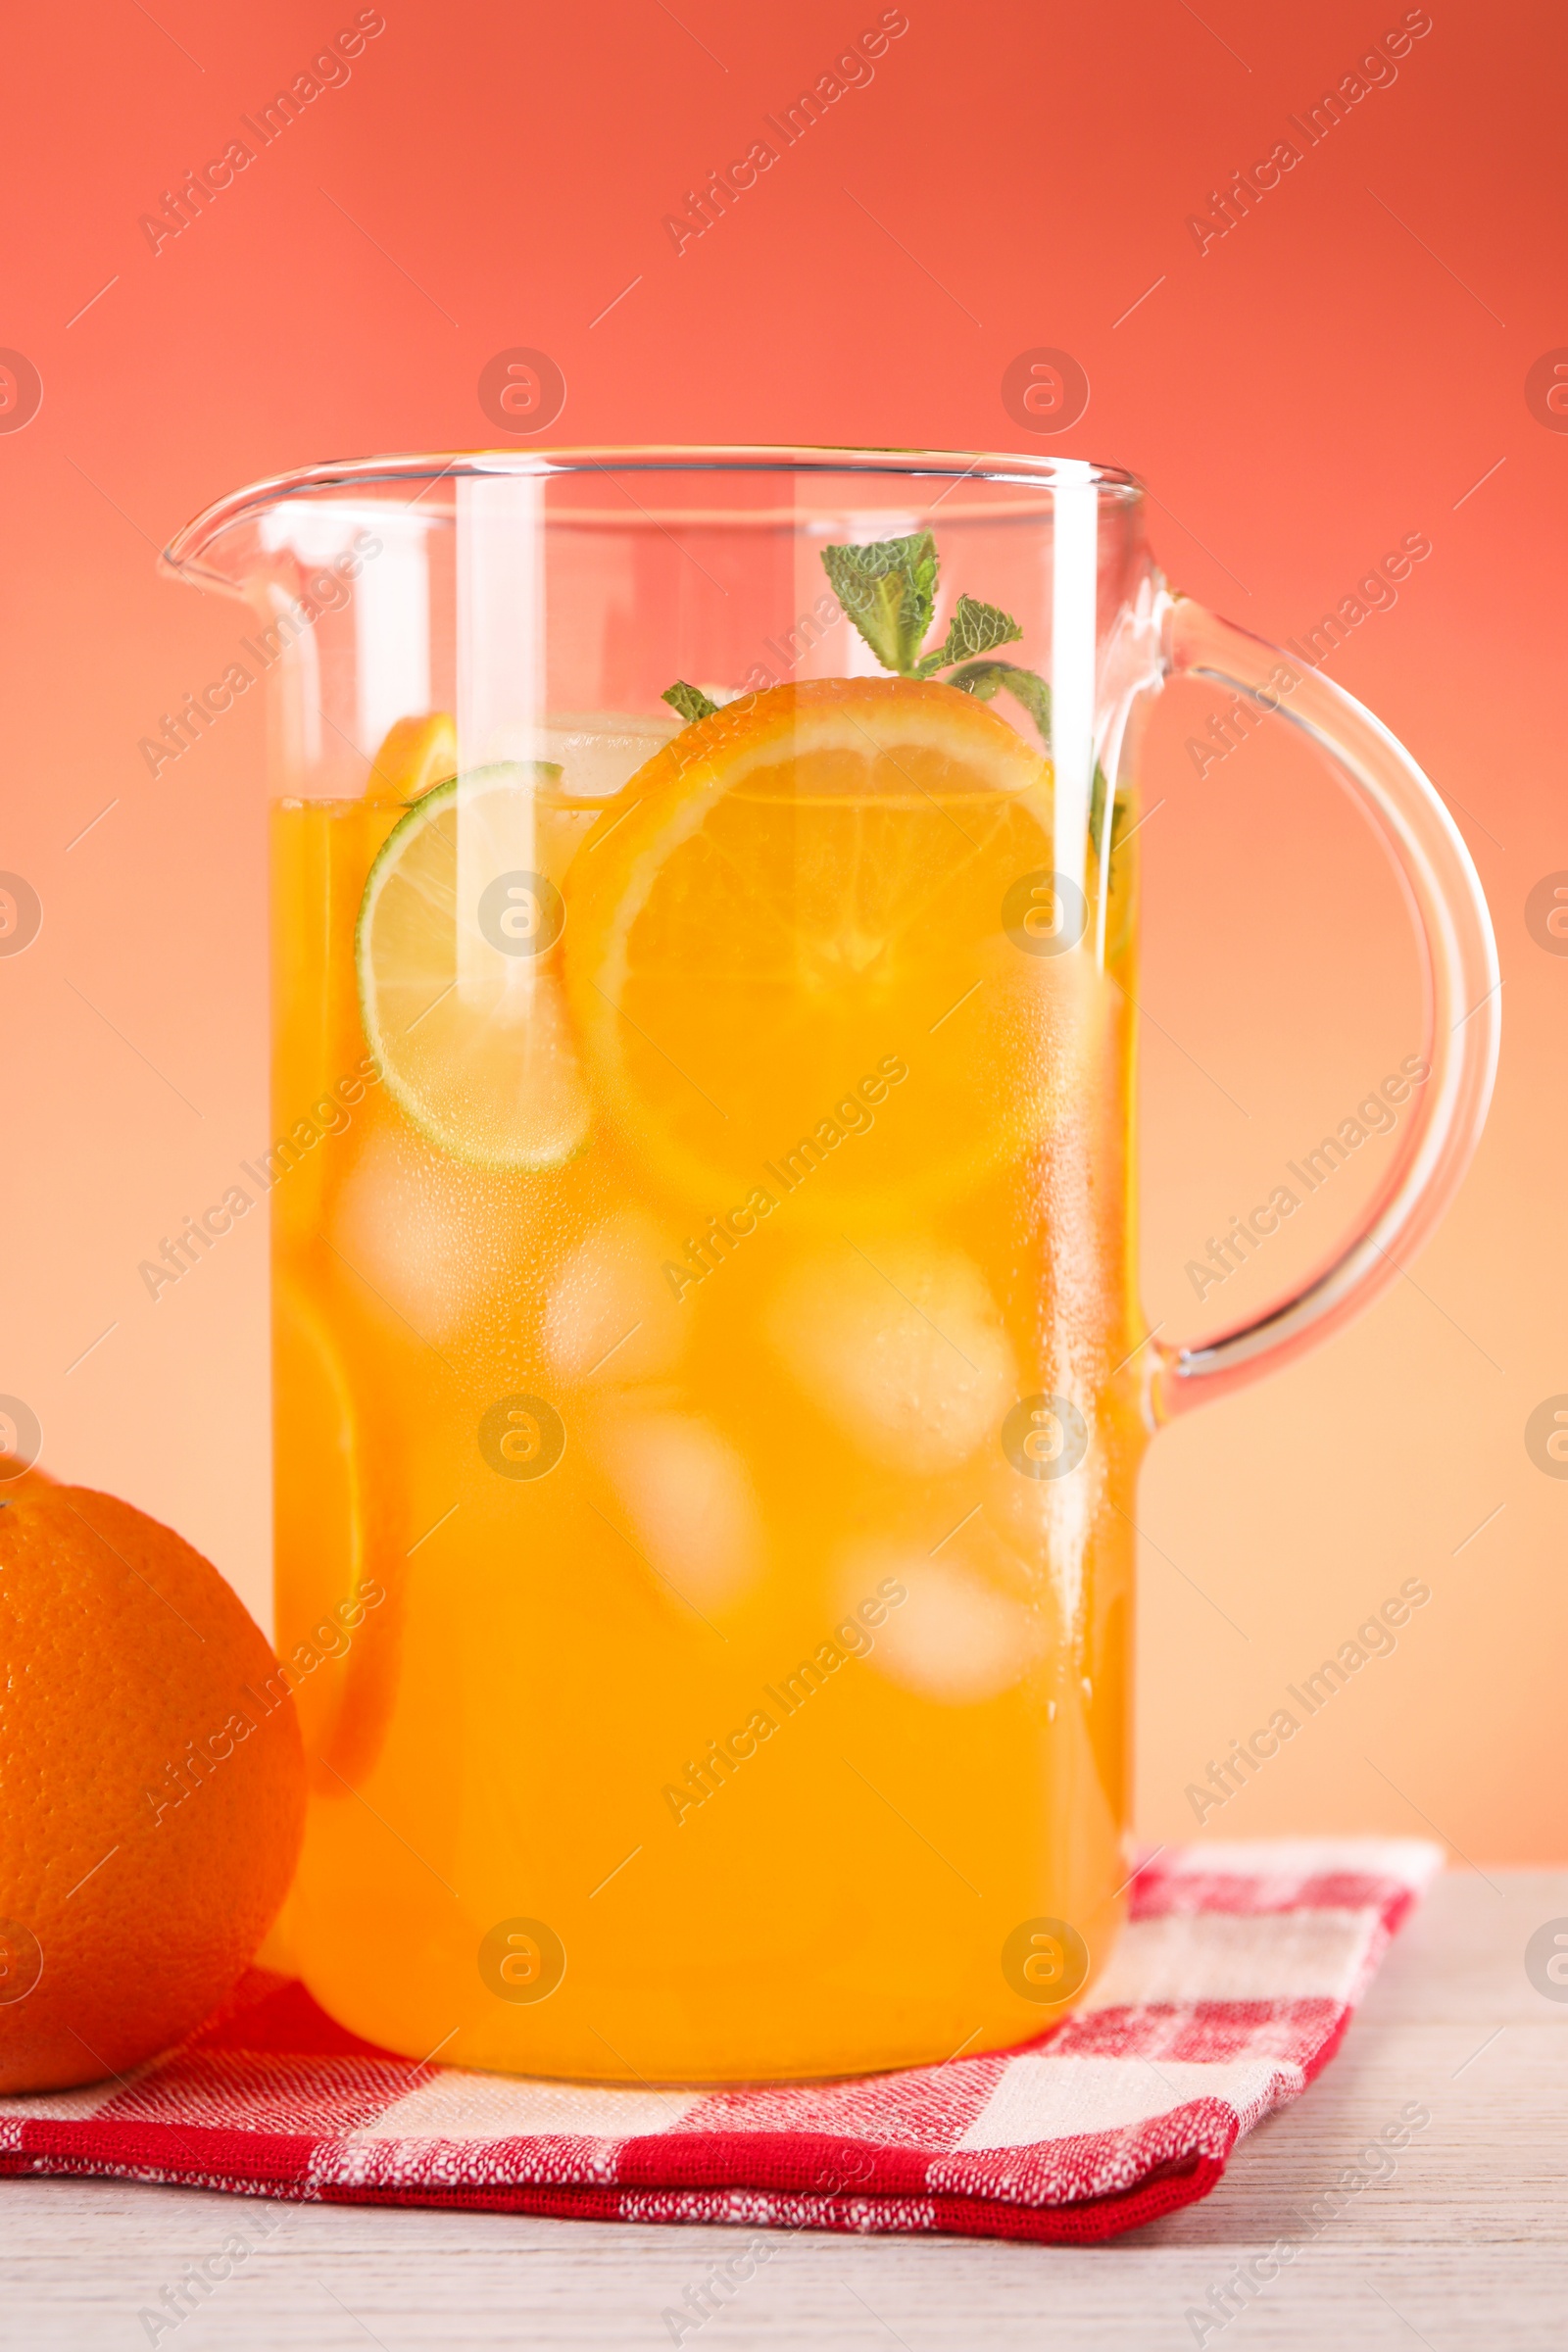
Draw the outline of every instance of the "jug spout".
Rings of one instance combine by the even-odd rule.
[[[180,530],[161,554],[165,573],[191,584],[267,602],[265,583],[275,576],[288,580],[291,561],[308,565],[330,560],[350,542],[354,527],[397,505],[413,510],[422,495],[458,466],[475,460],[431,458],[416,460],[397,458],[306,467],[257,481],[213,503]]]
[[[434,457],[311,467],[260,481],[216,503],[185,527],[163,553],[163,568],[176,579],[240,598],[258,614],[258,625],[238,648],[248,683],[266,675],[272,709],[269,740],[274,798],[337,799],[363,794],[378,750],[401,724],[456,711],[454,618],[442,594],[441,557],[450,555],[456,509],[454,467],[483,467],[483,461]]]

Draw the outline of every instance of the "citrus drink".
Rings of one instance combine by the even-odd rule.
[[[574,795],[570,767],[498,765],[456,776],[415,728],[355,801],[285,800],[274,811],[277,1135],[296,1143],[274,1184],[278,1648],[297,1679],[314,1787],[288,1933],[310,1989],[356,2033],[410,2055],[516,2072],[650,2083],[833,2075],[1014,2044],[1061,2014],[1109,1949],[1123,1884],[1132,1526],[1118,1508],[1145,1440],[1128,1196],[1132,845],[1060,874],[1051,763],[994,711],[945,684],[833,679],[748,697],[677,734],[609,802]]]

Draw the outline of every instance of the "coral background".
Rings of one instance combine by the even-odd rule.
[[[908,30],[732,213],[677,256],[661,223],[696,180],[745,148],[880,10],[830,0],[766,11],[728,0],[614,0],[593,11],[387,0],[384,32],[198,220],[153,255],[137,221],[357,13],[314,0],[244,13],[199,0],[88,0],[69,41],[44,10],[14,24],[3,138],[5,288],[0,336],[41,371],[43,408],[1,439],[5,706],[0,861],[40,893],[43,931],[0,971],[6,1083],[0,1385],[38,1412],[55,1471],[111,1488],[176,1525],[266,1613],[268,1536],[264,1220],[253,1218],[155,1305],[135,1269],[266,1141],[262,698],[252,695],[155,784],[135,748],[165,709],[223,668],[244,616],[154,574],[155,551],[193,511],[244,480],[323,458],[493,441],[475,387],[498,349],[536,345],[565,372],[558,442],[742,440],[1008,448],[1026,440],[1001,401],[1004,370],[1028,346],[1065,348],[1089,374],[1088,413],[1048,449],[1130,465],[1152,485],[1155,546],[1176,582],[1266,636],[1298,634],[1414,531],[1433,551],[1327,665],[1408,742],[1453,807],[1492,898],[1504,970],[1504,1064],[1490,1127],[1457,1206],[1409,1278],[1331,1349],[1159,1437],[1141,1491],[1140,1828],[1154,1840],[1193,1834],[1184,1788],[1412,1575],[1433,1600],[1208,1828],[1221,1834],[1434,1829],[1474,1861],[1560,1857],[1568,1846],[1562,1694],[1568,1484],[1542,1474],[1523,1445],[1530,1410],[1568,1385],[1562,1062],[1568,965],[1526,929],[1531,886],[1568,862],[1561,720],[1568,443],[1525,399],[1529,368],[1568,337],[1558,110],[1568,24],[1535,6],[1433,0],[1431,31],[1239,225],[1200,254],[1186,223],[1405,13],[1336,0],[1306,12],[1141,0],[1085,12],[908,0]],[[1150,749],[1144,1119],[1146,1300],[1172,1336],[1251,1311],[1325,1247],[1371,1183],[1377,1144],[1200,1309],[1183,1265],[1419,1042],[1414,964],[1397,892],[1325,769],[1288,744],[1248,746],[1199,780],[1182,747],[1207,716],[1201,689],[1165,696]]]

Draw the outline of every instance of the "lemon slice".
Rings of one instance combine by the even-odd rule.
[[[562,1165],[584,1147],[590,1112],[558,967],[564,906],[555,879],[538,797],[560,774],[554,766],[506,763],[449,779],[425,791],[387,836],[368,873],[356,928],[355,958],[363,1025],[389,1091],[413,1123],[432,1142],[463,1159],[494,1167],[540,1170]]]
[[[743,698],[687,729],[632,778],[581,845],[567,877],[566,988],[594,1088],[646,1165],[693,1205],[722,1215],[760,1190],[796,1215],[861,1218],[876,1205],[943,1199],[1028,1145],[1083,1073],[1073,1035],[1081,1020],[1085,956],[1022,954],[1007,933],[1007,895],[1053,867],[1054,772],[1042,754],[988,708],[945,685],[897,678],[809,681]]]

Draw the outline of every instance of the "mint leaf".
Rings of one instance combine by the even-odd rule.
[[[988,703],[1004,687],[1030,711],[1046,749],[1051,750],[1052,706],[1051,688],[1036,672],[1004,662],[976,661],[959,669],[944,682]]]
[[[1093,780],[1089,820],[1089,837],[1097,858],[1103,854],[1108,863],[1115,859],[1120,849],[1129,811],[1129,803],[1125,795],[1118,793],[1111,803],[1108,844],[1102,841],[1108,788],[1102,767],[1097,759]]]
[[[933,616],[939,563],[933,535],[927,532],[861,546],[829,546],[823,550],[822,562],[841,604],[883,666],[899,674],[924,679],[950,664],[984,657],[1000,646],[1020,640],[1023,631],[1009,613],[960,593],[942,647],[921,657],[920,648]]]
[[[948,642],[954,661],[983,656],[1001,645],[1022,640],[1023,631],[1013,617],[1000,609],[960,594],[950,626]]]
[[[903,675],[915,674],[915,662],[933,615],[939,564],[933,534],[927,531],[912,536],[860,546],[831,545],[822,549],[823,567],[844,610],[884,667]]]
[[[720,707],[695,687],[679,679],[662,695],[661,699],[673,708],[680,716],[691,724],[714,714]]]
[[[1000,609],[960,594],[943,647],[923,659],[916,673],[922,677],[947,664],[984,656],[1000,646],[1020,640],[1023,632],[1013,617]]]

